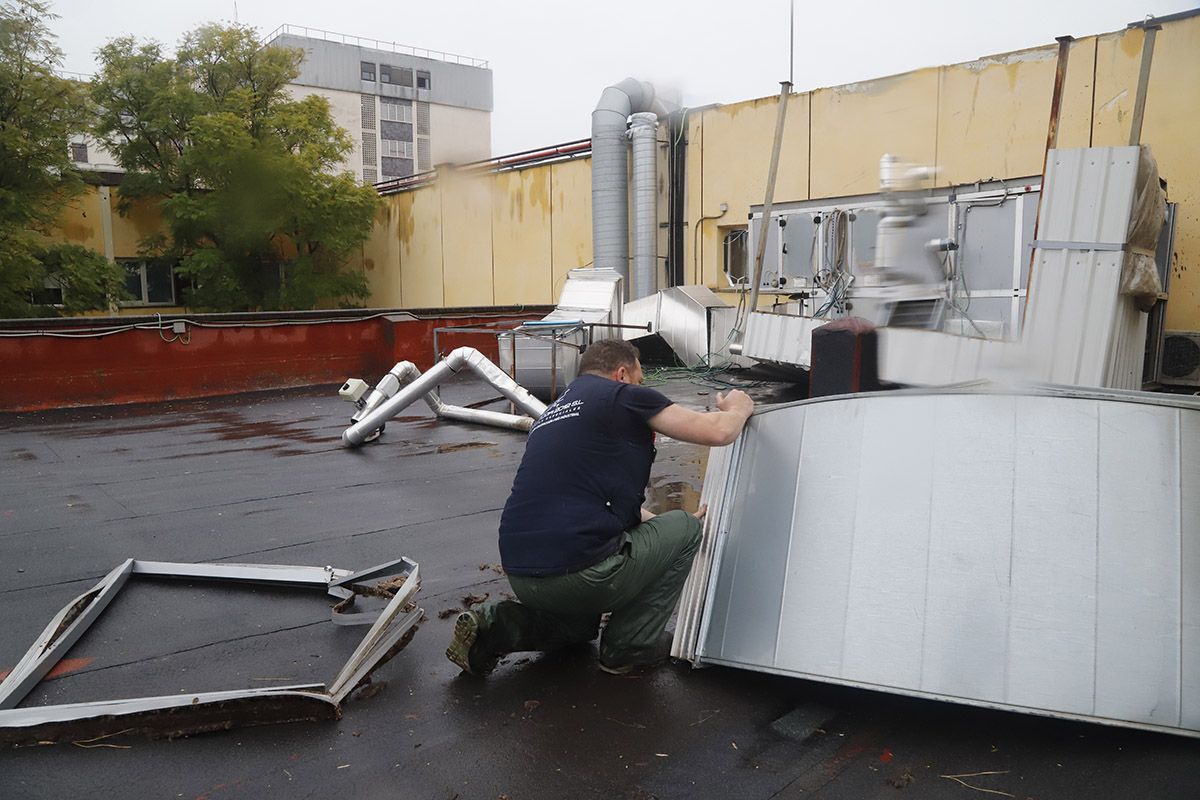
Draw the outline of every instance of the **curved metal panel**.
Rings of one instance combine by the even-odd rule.
[[[1041,388],[1005,391],[984,385],[937,392],[891,392],[772,407],[752,418],[724,482],[726,497],[704,550],[713,554],[706,595],[690,587],[684,612],[691,619],[704,604],[693,660],[1013,710],[1200,735],[1200,620],[1199,527],[1195,511],[1200,489],[1200,403],[1190,398]],[[675,651],[687,655],[689,643],[680,640]]]

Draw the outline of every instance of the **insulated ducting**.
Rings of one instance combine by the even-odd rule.
[[[611,268],[623,277],[625,286],[629,286],[628,223],[628,163],[626,137],[627,120],[632,113],[649,112],[662,115],[668,110],[656,97],[654,87],[648,83],[628,78],[605,89],[592,116],[592,182],[594,267]]]
[[[631,115],[631,135],[633,158],[632,185],[634,238],[633,273],[630,290],[630,301],[654,294],[658,289],[658,261],[657,254],[658,232],[657,193],[657,116],[652,113],[642,112]]]
[[[399,362],[385,377],[367,399],[362,412],[354,416],[352,425],[343,433],[342,442],[349,446],[360,446],[383,424],[421,397],[439,417],[526,431],[547,407],[473,347],[460,347],[451,352],[445,359],[423,374],[410,362]],[[529,417],[444,404],[434,389],[464,368],[468,368],[510,400]],[[394,396],[388,397],[388,392],[397,390]],[[413,382],[399,389],[408,379]]]

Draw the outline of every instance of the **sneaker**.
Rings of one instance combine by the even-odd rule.
[[[480,617],[475,611],[465,611],[459,615],[455,623],[451,644],[446,651],[446,657],[465,673],[479,677],[486,676],[495,668],[498,658],[494,657],[485,660],[481,663],[477,652],[472,660],[472,651],[477,641],[480,627]]]

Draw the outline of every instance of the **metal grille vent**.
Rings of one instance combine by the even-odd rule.
[[[362,129],[374,131],[376,128],[376,103],[374,95],[364,95],[361,95],[361,107]]]
[[[431,133],[430,110],[430,103],[419,101],[416,104],[416,111],[417,133],[421,135],[428,135]]]
[[[364,168],[363,173],[363,181],[364,185],[370,185],[378,182],[378,178],[377,171],[373,168]]]
[[[1160,374],[1165,382],[1181,382],[1200,385],[1200,332],[1192,333],[1183,333],[1167,332],[1164,338],[1160,368]]]
[[[362,148],[362,158],[364,166],[375,166],[377,163],[377,143],[373,132],[369,132],[363,137]]]
[[[417,169],[420,171],[426,171],[432,169],[431,146],[429,138],[418,138],[417,145]]]

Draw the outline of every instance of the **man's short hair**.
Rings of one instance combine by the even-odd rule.
[[[579,367],[579,373],[590,373],[608,376],[623,366],[633,369],[639,361],[639,354],[637,349],[630,343],[624,340],[616,339],[604,339],[593,343],[587,347],[582,356]]]

